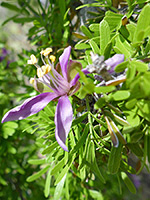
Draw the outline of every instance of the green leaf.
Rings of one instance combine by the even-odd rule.
[[[36,165],[40,165],[46,163],[45,157],[44,159],[32,159],[28,160],[28,163],[31,164]]]
[[[80,6],[76,8],[76,10],[86,7],[108,7],[110,6],[106,4],[106,5],[99,3],[91,3],[89,4],[85,4]]]
[[[66,10],[66,1],[64,0],[59,0],[58,3],[59,3],[59,7],[62,18],[63,19],[64,19],[64,15]]]
[[[113,47],[117,54],[118,53],[124,54],[125,58],[130,58],[131,57],[131,53],[133,53],[133,51],[129,43],[120,35],[118,35],[115,40],[116,42],[115,46]]]
[[[119,123],[124,126],[129,126],[130,124],[124,119],[115,114],[113,114],[115,120]]]
[[[112,97],[115,101],[119,101],[124,100],[129,98],[130,94],[130,92],[126,90],[119,90],[121,91],[117,91],[112,94],[111,95],[111,99]]]
[[[134,36],[136,28],[136,24],[132,24],[134,23],[130,24],[127,24],[126,27],[129,33],[129,35],[128,40],[133,41]]]
[[[146,72],[148,69],[148,64],[146,64],[140,61],[137,61],[133,60],[132,62],[131,60],[131,65],[135,65],[137,71],[142,72]]]
[[[120,168],[122,171],[126,171],[132,174],[135,174],[136,172],[134,168],[133,168],[129,165],[127,165],[129,164],[124,161],[122,160],[121,159]]]
[[[149,25],[150,27],[150,21],[148,16],[150,16],[150,4],[146,4],[144,8],[142,10],[139,16],[136,29],[134,36],[133,43],[138,43],[143,41],[144,37],[145,31],[148,27]]]
[[[10,127],[2,127],[3,131],[3,136],[6,140],[9,136],[11,136],[15,133],[15,129],[14,129]]]
[[[112,47],[112,42],[109,42],[106,46],[104,50],[104,55],[105,59],[108,59],[110,56],[111,51]]]
[[[126,114],[127,121],[128,121],[130,125],[134,127],[134,126],[138,126],[140,122],[140,119],[138,115],[137,114],[136,108],[135,111],[133,108],[132,110],[126,111],[124,111],[125,116]],[[128,129],[128,127],[123,127],[126,129]]]
[[[138,5],[139,4],[143,4],[144,2],[144,4],[150,1],[148,0],[137,0]]]
[[[104,97],[101,98],[100,97],[96,103],[95,102],[94,108],[97,109],[104,107],[106,105],[106,101]]]
[[[143,150],[142,149],[138,143],[128,143],[127,146],[130,150],[131,148],[131,150],[135,155],[139,157],[143,157]]]
[[[101,172],[97,164],[95,153],[95,146],[93,141],[90,141],[89,145],[88,146],[88,154],[86,155],[86,159],[87,159],[86,163],[90,168],[98,177],[104,184],[105,182],[105,181],[104,177],[103,177]]]
[[[49,154],[58,146],[59,146],[58,142],[57,141],[53,143],[42,151],[43,156],[45,154]]]
[[[112,147],[111,150],[111,152],[109,156],[108,165],[108,169],[109,173],[114,174],[116,174],[118,171],[120,167],[121,156],[122,150],[122,146],[120,143],[119,145],[116,149],[116,147]]]
[[[106,127],[106,123],[96,117],[95,118],[95,114],[94,116],[90,111],[90,114],[97,122],[98,123],[104,126],[105,127]]]
[[[128,86],[131,85],[132,82],[135,78],[136,73],[136,69],[135,65],[132,65],[132,62],[129,62],[127,73],[127,78],[126,83]]]
[[[125,61],[119,64],[115,67],[115,72],[119,73],[120,72],[124,71],[127,67],[129,63],[129,61]]]
[[[73,128],[72,131],[69,132],[70,142],[70,146],[72,150],[76,144],[75,137],[75,133]]]
[[[92,94],[94,91],[94,85],[91,81],[91,84],[89,81],[88,83],[82,86],[80,90],[79,97],[79,98],[83,98],[81,99],[86,98],[84,97],[88,94]]]
[[[0,176],[0,184],[4,185],[2,186],[7,186],[7,182]]]
[[[55,200],[59,200],[61,196],[64,185],[66,179],[66,175],[68,174],[65,174],[63,178],[61,180],[57,185],[54,193],[54,198]]]
[[[107,45],[110,40],[110,29],[108,24],[106,20],[102,20],[100,23],[100,51],[101,55],[104,55],[104,52]]]
[[[129,8],[130,13],[131,12],[133,8],[132,9],[132,4],[136,1],[134,0],[127,0],[127,1]]]
[[[109,25],[111,31],[115,29],[119,29],[119,28],[121,25],[121,20],[123,16],[123,15],[115,13],[111,11],[107,11],[105,14],[104,20],[106,20]]]
[[[83,144],[84,144],[87,137],[87,136],[89,129],[89,124],[86,124],[86,125],[82,134],[79,140],[72,150],[71,151],[70,153],[74,154],[75,152],[79,150],[79,148],[81,148]]]
[[[109,7],[110,6],[111,8],[112,4],[112,1],[110,0],[106,0],[106,1]]]
[[[145,48],[145,54],[147,54],[150,50],[150,36],[149,38]]]
[[[76,156],[76,154],[72,155],[72,156],[68,162],[59,175],[56,180],[55,185],[57,185],[63,178],[70,168]]]
[[[100,43],[100,36],[95,36],[97,37],[94,37],[90,40],[94,41],[98,46]]]
[[[45,15],[45,10],[43,6],[42,7],[42,2],[39,0],[38,1],[38,3],[44,15]]]
[[[114,86],[99,86],[101,87],[96,87],[95,86],[94,91],[99,94],[100,93],[105,93],[110,92],[116,89]]]
[[[125,104],[125,105],[127,109],[131,109],[135,107],[137,102],[137,99],[135,98],[130,100]]]
[[[131,193],[136,194],[136,189],[134,185],[125,172],[121,172],[121,177],[126,185],[130,191]]]
[[[75,45],[75,49],[80,49],[78,50],[83,49],[89,49],[90,47],[90,45],[86,43],[78,43]]]
[[[74,32],[72,33],[76,38],[85,40],[89,38],[88,37],[83,35],[79,33]]]
[[[74,126],[80,123],[87,117],[88,113],[87,111],[86,113],[85,113],[81,116],[77,118],[74,120],[73,119],[72,126]]]
[[[118,35],[118,33],[116,33],[107,44],[104,51],[104,55],[105,59],[107,59],[111,56],[110,55],[112,47],[113,44],[115,39]]]
[[[22,23],[33,22],[35,18],[24,17],[20,18],[22,17],[13,19],[14,22],[18,23]]]
[[[99,191],[89,189],[88,191],[90,195],[93,199],[100,200],[104,200],[102,193]]]
[[[44,191],[45,198],[46,197],[48,197],[50,193],[50,189],[51,177],[52,177],[51,174],[51,168],[50,168],[47,175],[46,180]]]
[[[90,24],[89,29],[94,32],[99,32],[99,23],[94,23],[96,24]]]
[[[38,172],[32,175],[27,178],[27,182],[31,182],[37,179],[45,173],[46,173],[50,166],[48,164],[46,167],[42,169]]]
[[[129,34],[128,30],[127,30],[126,26],[124,26],[122,25],[120,29],[119,30],[119,31],[123,37],[127,40],[128,40]]]
[[[92,49],[92,50],[95,54],[99,54],[100,52],[100,50],[98,46],[94,41],[95,40],[90,40],[90,42],[89,43]]]
[[[145,119],[149,121],[150,121],[150,101],[148,100],[141,99],[143,100],[139,100],[137,103],[137,105],[139,109],[138,110],[138,114]]]
[[[92,38],[93,36],[91,32],[90,32],[86,26],[82,25],[81,27],[80,25],[80,29],[88,38]]]
[[[13,146],[9,146],[8,148],[8,152],[12,154],[16,154],[17,151],[16,150]],[[22,169],[22,171],[23,171],[23,170]]]
[[[19,14],[17,14],[13,16],[9,18],[7,18],[4,22],[3,20],[2,26],[3,26],[10,21],[13,20],[19,16]]]
[[[19,128],[18,127],[18,123],[14,122],[8,122],[4,124],[3,127],[9,127],[13,129]]]
[[[141,130],[140,132],[134,131],[136,132],[132,134],[130,139],[131,141],[131,143],[136,143],[140,141],[140,140],[143,136],[143,134]]]
[[[15,12],[20,12],[20,9],[16,6],[15,5],[4,2],[3,3],[2,1],[1,6],[6,8],[10,10],[17,11]]]
[[[52,170],[51,173],[51,175],[55,175],[60,169],[61,171],[61,167],[62,169],[65,163],[65,159],[63,158],[62,160],[58,162]]]

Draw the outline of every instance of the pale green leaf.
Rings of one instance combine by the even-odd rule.
[[[47,175],[46,180],[44,191],[45,198],[46,197],[48,197],[50,193],[50,189],[51,177],[51,168],[50,168]]]
[[[121,156],[122,149],[122,145],[121,144],[116,148],[117,147],[112,147],[111,150],[111,152],[109,156],[108,165],[108,171],[112,174],[116,174],[118,171],[120,166]]]
[[[130,92],[126,90],[119,90],[121,91],[117,91],[112,94],[111,93],[111,98],[112,98],[116,101],[124,100],[129,98],[130,94]]]
[[[100,22],[100,51],[101,55],[104,55],[104,52],[107,45],[110,40],[110,29],[108,24],[107,21],[103,20]]]
[[[134,194],[136,194],[136,189],[134,185],[130,179],[125,172],[121,172],[121,176],[124,182],[130,191],[131,192]]]
[[[142,42],[142,41],[144,38],[145,32],[148,27],[149,25],[150,27],[150,21],[148,16],[150,16],[150,4],[146,4],[144,8],[142,10],[139,16],[136,29],[134,36],[133,43]],[[141,32],[142,31],[144,32]]]
[[[90,42],[89,43],[92,49],[92,50],[95,54],[99,54],[100,52],[100,50],[98,46],[94,41],[95,40],[90,40]]]
[[[42,169],[38,172],[32,175],[27,178],[27,182],[31,182],[37,179],[45,173],[46,173],[50,166],[48,164],[46,167]]]
[[[66,173],[61,180],[57,185],[54,193],[54,198],[55,200],[59,200],[61,196],[64,185],[66,178]]]

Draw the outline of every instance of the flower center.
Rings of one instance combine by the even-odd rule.
[[[51,71],[51,66],[49,64],[45,64],[47,65],[44,65],[40,68],[37,69],[37,76],[40,78],[44,76],[46,74]]]
[[[41,59],[44,65],[41,68],[37,63],[37,58],[33,55],[30,56],[30,61],[29,59],[28,64],[32,64],[36,66],[37,70],[37,75],[39,79],[36,81],[38,81],[44,84],[50,88],[52,90],[57,93],[61,96],[61,95],[66,94],[69,92],[70,88],[70,86],[67,80],[58,73],[54,68],[54,63],[56,59],[57,58],[53,55],[48,56],[52,51],[51,47],[41,51],[40,53],[41,55]],[[33,78],[31,78],[30,81],[31,84],[34,84],[35,79]],[[48,65],[47,63],[48,61]]]

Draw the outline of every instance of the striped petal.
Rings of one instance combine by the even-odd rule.
[[[73,118],[73,113],[72,106],[67,96],[63,96],[59,98],[55,114],[55,123],[56,127],[55,132],[55,136],[58,143],[65,151],[69,151],[68,150],[65,144],[66,139],[70,130]]]
[[[54,93],[49,93],[49,92],[47,93],[43,93],[29,99],[25,100],[23,104],[12,109],[5,114],[2,120],[2,124],[4,122],[16,120],[21,120],[39,112],[40,111],[52,100],[59,96]]]
[[[59,58],[59,62],[60,62],[61,69],[63,76],[66,80],[68,80],[67,77],[67,68],[68,62],[70,55],[71,50],[71,46],[70,46],[66,48],[63,53]]]

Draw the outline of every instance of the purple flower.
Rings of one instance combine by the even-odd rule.
[[[6,48],[2,48],[2,55],[5,57],[9,54]]]
[[[37,74],[38,78],[31,78],[30,83],[32,83],[35,89],[41,93],[34,97],[27,99],[23,104],[12,109],[6,113],[2,120],[2,124],[4,122],[15,120],[20,120],[37,113],[43,109],[49,102],[55,99],[58,99],[58,103],[56,108],[55,117],[55,125],[56,127],[55,132],[55,136],[58,143],[65,151],[68,151],[67,146],[66,148],[65,142],[69,132],[72,123],[73,117],[73,113],[72,106],[69,100],[68,96],[72,95],[79,89],[80,85],[78,81],[79,75],[76,70],[76,68],[82,69],[82,65],[78,62],[73,61],[69,60],[71,49],[70,45],[64,50],[63,54],[59,57],[59,62],[56,67],[56,70],[54,67],[55,56],[52,55],[48,58],[49,53],[53,50],[50,47],[45,50],[41,51],[41,57],[44,64],[41,68],[37,63],[37,58],[33,55],[31,55],[30,59],[27,64],[34,64],[37,68]]]
[[[1,55],[3,56],[0,56],[0,63],[3,59],[4,61],[4,58],[8,55],[8,51],[4,48],[1,49]]]
[[[110,73],[113,73],[116,66],[124,61],[124,55],[122,54],[115,54],[114,56],[106,60],[105,59],[105,64],[111,68],[107,71]]]
[[[88,73],[94,73],[92,72],[99,74],[99,76],[95,76],[95,79],[99,81],[103,80],[107,81],[113,79],[112,77],[112,73],[114,76],[114,69],[116,66],[124,61],[124,55],[122,54],[117,54],[110,58],[104,61],[104,56],[99,56],[98,54],[94,54],[92,51],[91,54],[92,63],[93,64],[87,65],[86,69],[90,72]]]

